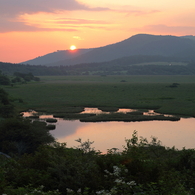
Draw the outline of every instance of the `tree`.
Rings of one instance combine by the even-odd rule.
[[[0,72],[0,85],[10,85],[10,78],[9,80],[8,76],[2,74],[1,70]]]
[[[4,90],[0,88],[0,117],[2,117],[6,118],[12,116],[13,116],[14,108],[14,107],[10,102],[8,96],[8,95]]]
[[[32,80],[36,81],[40,81],[40,78],[36,77],[31,73],[26,73],[28,74],[17,72],[16,72],[12,75],[15,76],[17,78],[21,78],[25,81],[28,82]]]
[[[35,151],[40,145],[48,144],[55,141],[54,137],[50,134],[45,122],[41,122],[37,121],[32,122],[28,119],[20,118],[10,118],[3,120],[0,124],[0,151],[5,153],[7,154],[11,154],[15,153],[20,155],[26,153],[31,153]]]

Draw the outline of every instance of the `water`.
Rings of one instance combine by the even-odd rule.
[[[154,121],[132,122],[109,122],[87,123],[81,122],[78,120],[71,121],[58,118],[58,122],[56,124],[56,129],[49,132],[56,138],[58,142],[66,142],[68,147],[75,147],[79,145],[75,140],[81,138],[83,142],[89,140],[95,142],[91,145],[97,150],[99,150],[104,153],[109,149],[113,148],[117,148],[121,151],[125,143],[125,139],[130,139],[134,130],[138,131],[138,135],[148,139],[149,142],[151,140],[151,136],[156,137],[161,141],[163,146],[172,147],[174,146],[178,149],[182,149],[184,146],[186,149],[191,148],[195,148],[195,118],[181,118],[181,120],[173,122],[171,121]],[[39,118],[52,118],[52,115],[43,115]],[[158,114],[151,111],[144,113],[147,114]],[[119,111],[125,112],[129,112],[129,109],[121,110]],[[93,112],[101,112],[97,109],[93,109]],[[85,112],[89,113],[91,109],[86,109]]]

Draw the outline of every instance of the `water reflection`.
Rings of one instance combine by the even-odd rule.
[[[179,121],[171,122],[173,121],[154,121],[132,122],[105,122],[91,123],[89,122],[85,123],[78,120],[71,121],[58,118],[58,122],[56,124],[56,129],[49,132],[60,142],[66,142],[68,147],[73,147],[79,144],[74,140],[80,138],[84,141],[89,140],[95,143],[91,146],[95,147],[95,149],[105,153],[107,149],[116,148],[123,149],[123,145],[125,145],[125,138],[129,139],[135,129],[138,133],[138,136],[141,136],[150,140],[151,136],[157,137],[162,143],[164,145],[168,147],[172,147],[174,146],[179,149],[186,148],[195,148],[195,141],[194,143],[195,135],[195,128],[194,130],[195,122],[195,118],[183,118]],[[40,119],[47,118],[52,118],[52,115],[43,115],[39,117]],[[97,109],[93,109],[94,113],[99,113],[102,111]],[[85,109],[84,113],[91,113],[89,109]],[[157,114],[152,111],[144,113],[147,114]],[[121,111],[127,110],[124,112],[135,111],[133,110],[125,109]],[[24,116],[27,116],[27,113],[24,113]]]
[[[67,120],[59,119],[56,125],[56,129],[53,131],[51,131],[51,134],[55,136],[54,137],[58,140],[56,141],[62,142],[66,142],[65,139],[66,137],[76,134],[77,130],[83,125],[84,125],[84,124],[77,120],[75,121],[71,120]]]
[[[111,122],[89,123],[82,123],[78,121],[59,121],[56,130],[50,132],[57,138],[58,142],[66,142],[68,147],[77,146],[76,139],[80,138],[84,141],[88,139],[94,142],[93,146],[98,150],[105,153],[109,149],[115,147],[121,150],[123,149],[123,145],[125,145],[125,138],[130,138],[134,130],[138,130],[138,136],[142,136],[150,140],[151,136],[157,137],[162,143],[162,145],[169,147],[175,146],[176,148],[181,149],[184,147],[189,148],[195,148],[195,141],[194,143],[195,135],[195,131],[194,127],[195,123],[195,118],[182,119],[176,122],[166,121],[157,121],[135,122]]]
[[[84,111],[80,113],[84,113],[99,114],[108,114],[111,112],[106,112],[101,110],[97,108],[90,108],[86,107],[88,108],[84,108]],[[121,108],[119,109],[115,112],[120,113],[125,113],[138,111],[134,109],[125,109]]]

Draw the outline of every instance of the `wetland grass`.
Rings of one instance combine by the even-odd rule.
[[[116,121],[130,122],[141,121],[148,121],[159,120],[176,121],[180,120],[180,118],[178,117],[173,117],[175,116],[170,117],[162,115],[151,116],[140,114],[134,115],[136,114],[126,113],[112,113],[108,114],[99,114],[94,116],[90,116],[90,117],[80,119],[81,122],[99,122]]]
[[[53,118],[50,118],[46,119],[46,122],[51,123],[56,123],[57,121],[57,119]]]
[[[95,116],[97,115],[95,114],[90,114],[84,113],[86,114],[82,114],[74,113],[76,114],[72,113],[67,114],[69,113],[65,114],[63,118],[65,119],[72,120],[78,120],[90,117]]]
[[[62,113],[58,114],[54,114],[53,117],[56,118],[61,118],[71,120],[78,120],[83,118],[92,117],[90,116],[95,116],[95,114],[91,114],[85,113],[81,114],[83,113]]]
[[[34,119],[39,119],[39,116],[37,115],[33,115],[25,118]]]
[[[9,87],[3,87],[10,95],[12,99],[22,99],[24,102],[14,101],[13,102],[17,107],[19,111],[31,109],[38,111],[43,111],[49,113],[61,114],[63,118],[64,113],[81,113],[85,107],[91,107],[98,108],[109,111],[114,111],[119,108],[142,109],[155,109],[157,112],[169,114],[178,114],[190,116],[195,116],[195,76],[118,76],[107,76],[103,77],[91,76],[76,76],[74,77],[65,76],[61,77],[45,77],[41,78],[42,81],[38,83],[31,83]],[[172,83],[179,83],[178,87],[166,87],[172,85]],[[127,82],[119,82],[124,79]]]

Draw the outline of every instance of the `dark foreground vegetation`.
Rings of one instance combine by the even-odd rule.
[[[116,81],[109,83],[99,83],[95,82],[89,83],[79,81],[70,83],[63,80],[59,82],[49,80],[48,82],[21,84],[11,86],[7,86],[0,90],[0,182],[0,194],[13,195],[23,195],[27,194],[44,195],[74,195],[78,194],[89,195],[139,195],[143,194],[148,195],[190,195],[195,194],[195,149],[185,149],[179,150],[162,146],[158,140],[154,137],[149,141],[139,136],[135,130],[131,138],[124,140],[124,150],[119,152],[116,148],[108,149],[107,153],[103,154],[99,151],[94,150],[92,141],[84,141],[80,139],[76,140],[79,144],[76,148],[67,148],[65,143],[58,143],[51,135],[47,124],[44,122],[33,121],[33,119],[25,119],[17,112],[23,108],[47,108],[50,104],[49,111],[53,111],[57,109],[63,111],[66,109],[76,112],[82,111],[83,106],[96,106],[104,110],[116,110],[114,106],[119,107],[124,107],[133,105],[138,108],[140,105],[149,108],[155,107],[157,109],[170,107],[174,110],[181,104],[180,113],[194,113],[194,84],[195,83],[180,83],[142,84],[128,83],[128,78],[123,78],[125,81],[117,83]],[[191,110],[185,108],[184,102],[188,105],[192,106]]]
[[[6,155],[0,155],[1,160],[0,163],[0,194],[16,195],[33,194],[56,195],[54,194],[63,195],[83,194],[88,195],[98,194],[105,195],[128,195],[130,194],[139,195],[143,194],[148,195],[189,195],[195,193],[195,183],[194,179],[195,173],[195,168],[194,164],[195,158],[195,149],[189,149],[177,150],[174,148],[168,148],[161,146],[158,140],[154,138],[149,142],[143,138],[139,139],[136,130],[130,139],[125,140],[126,143],[122,152],[118,152],[116,148],[109,149],[106,154],[102,154],[98,151],[95,151],[92,146],[93,142],[87,141],[77,140],[80,145],[75,148],[67,148],[65,143],[59,143],[55,142],[48,144],[43,143],[33,151],[27,153],[19,154],[18,151],[10,150]]]

